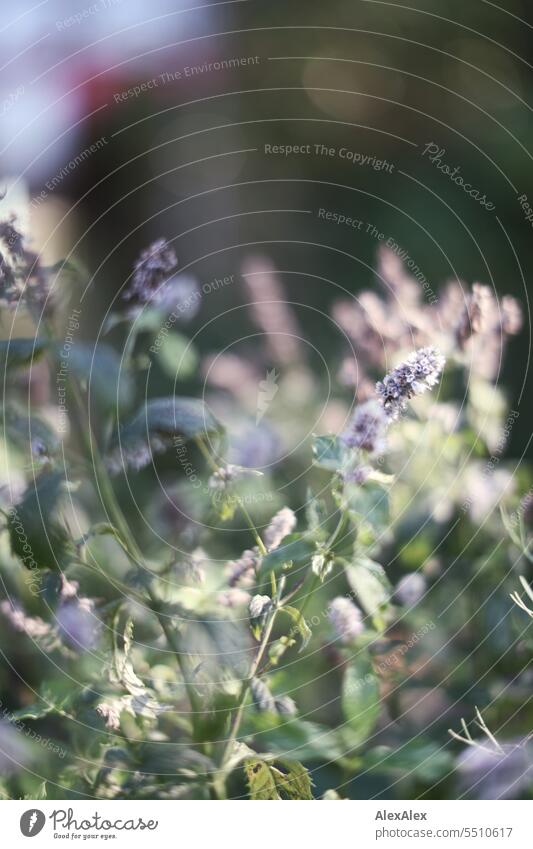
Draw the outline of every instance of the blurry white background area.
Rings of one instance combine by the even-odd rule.
[[[201,0],[92,0],[45,0],[41,2],[18,0],[13,4],[2,4],[0,32],[0,176],[23,176],[33,185],[43,182],[77,151],[84,137],[83,124],[95,110],[105,109],[113,91],[144,74],[148,76],[160,66],[166,51],[175,51],[176,42],[207,32],[214,6]]]

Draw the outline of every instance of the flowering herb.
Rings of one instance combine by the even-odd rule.
[[[492,587],[507,580],[506,552],[530,562],[530,494],[519,497],[502,462],[497,473],[480,470],[483,450],[492,464],[499,459],[506,404],[492,382],[494,357],[503,351],[502,337],[519,331],[519,307],[512,298],[497,304],[491,291],[477,283],[462,300],[453,286],[446,286],[430,309],[398,257],[380,251],[378,272],[405,311],[373,292],[333,304],[334,317],[357,345],[359,361],[343,364],[335,399],[322,408],[322,386],[306,364],[280,275],[261,257],[244,264],[250,316],[266,337],[264,357],[245,359],[226,352],[218,362],[210,349],[188,375],[193,397],[181,395],[172,360],[158,358],[179,317],[161,319],[176,279],[177,257],[170,242],[159,238],[138,257],[124,294],[134,310],[111,315],[106,330],[133,321],[124,350],[71,337],[65,347],[63,317],[49,298],[49,277],[12,218],[0,223],[0,295],[4,309],[24,301],[40,335],[1,343],[9,392],[2,413],[10,476],[0,488],[4,537],[0,618],[8,669],[16,670],[21,655],[31,658],[28,687],[9,677],[11,711],[1,728],[8,760],[0,781],[4,796],[38,793],[33,776],[40,774],[76,796],[96,798],[196,798],[311,799],[314,774],[342,789],[370,771],[394,785],[400,772],[410,793],[429,792],[454,769],[457,790],[484,797],[530,793],[531,746],[522,731],[499,743],[477,713],[476,722],[490,742],[481,746],[463,722],[462,734],[453,733],[456,756],[443,745],[443,728],[431,729],[451,707],[437,680],[454,672],[454,692],[470,692],[473,666],[457,653],[467,637],[461,616],[468,613],[468,633],[481,626],[466,602],[485,594],[491,610],[486,630],[519,645],[519,660],[506,687],[512,691],[525,666],[523,654],[532,648],[525,632],[513,636],[510,613],[531,620],[531,589],[526,578],[498,596]],[[437,399],[408,413],[409,402],[437,388],[446,367],[456,373],[468,363],[476,374],[460,404]],[[61,765],[22,750],[20,720],[61,737],[67,754]],[[25,413],[24,378],[37,363],[52,394]],[[276,405],[258,418],[256,400],[275,371]],[[473,541],[472,563],[458,560],[456,542],[466,536]],[[142,372],[148,363],[156,386],[168,385],[168,393],[154,398]],[[332,431],[308,438],[311,421],[328,421]],[[489,418],[498,431],[474,433],[474,422]],[[187,314],[202,308],[188,282]],[[136,333],[134,323],[152,303],[155,310]],[[501,628],[493,628],[496,605],[502,605]],[[154,360],[139,355],[143,338]],[[356,375],[357,397],[347,387]],[[401,361],[387,372],[391,357]],[[489,638],[481,629],[479,646]]]

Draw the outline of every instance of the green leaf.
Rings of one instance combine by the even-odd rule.
[[[251,758],[245,762],[245,771],[248,781],[250,796],[252,800],[312,800],[311,783],[308,771],[299,762],[285,759],[277,759],[273,765],[269,765],[266,761],[258,758]]]
[[[135,754],[139,769],[142,773],[157,776],[178,777],[182,780],[196,781],[200,778],[205,781],[215,768],[213,761],[201,753],[191,748],[186,748],[183,742],[176,743],[166,740],[153,742],[149,741],[141,742]]]
[[[47,347],[47,340],[36,338],[17,338],[0,341],[0,366],[2,373],[6,370],[18,367],[27,366],[41,358]]]
[[[191,377],[197,368],[198,362],[198,354],[188,339],[181,334],[174,332],[167,335],[161,345],[157,350],[157,355],[158,361],[164,371],[174,380],[185,380]]]
[[[56,472],[44,472],[29,487],[22,500],[9,511],[8,525],[12,552],[20,558],[28,569],[54,569],[61,568],[73,553],[73,545],[65,527],[57,517],[61,499],[65,491],[65,482],[61,474]]]
[[[223,428],[201,400],[187,397],[163,397],[149,400],[124,426],[109,455],[110,465],[114,471],[119,470],[125,464],[137,469],[144,468],[150,461],[152,452],[161,452],[173,446],[182,451],[184,441],[197,437],[202,438],[210,435],[223,433]]]
[[[348,510],[353,517],[369,526],[374,533],[382,533],[388,526],[390,521],[389,510],[389,495],[388,488],[375,481],[367,481],[364,485],[346,484],[340,499],[342,508]]]
[[[289,564],[295,564],[310,563],[312,555],[315,551],[315,544],[298,533],[288,535],[284,538],[278,548],[266,555],[261,562],[259,570],[259,577],[267,577],[272,571],[276,574],[282,571]]]
[[[383,625],[381,613],[390,601],[393,590],[382,566],[364,555],[360,555],[355,558],[353,562],[344,561],[348,582],[355,593],[361,605],[367,614],[373,617],[377,628],[381,628]]]
[[[276,759],[276,765],[272,767],[272,772],[279,793],[282,798],[286,798],[290,800],[313,800],[310,775],[307,769],[297,761],[282,759]]]
[[[123,711],[127,711],[134,717],[139,716],[154,720],[164,709],[154,697],[153,692],[145,686],[143,682],[137,675],[134,669],[131,657],[131,653],[133,642],[133,620],[129,617],[125,624],[120,647],[116,638],[120,609],[115,616],[113,627],[113,668],[110,675],[111,682],[119,684],[130,695],[107,699],[107,703],[113,705],[119,714]]]
[[[338,733],[322,725],[292,717],[287,722],[287,717],[271,714],[250,712],[246,718],[243,736],[256,735],[254,746],[275,755],[284,756],[289,752],[292,758],[305,762],[317,762],[324,761],[329,762],[343,757],[347,747]]]
[[[12,717],[17,720],[37,720],[51,714],[56,714],[65,717],[69,716],[67,710],[77,694],[77,692],[71,692],[61,695],[46,687],[39,696],[40,701],[12,712]]]
[[[367,740],[375,726],[380,712],[379,689],[378,682],[372,667],[369,655],[361,652],[348,667],[344,677],[341,700],[343,713],[351,730],[350,742],[354,749]]]
[[[84,390],[88,391],[98,406],[104,410],[109,411],[116,408],[123,409],[128,407],[132,400],[134,388],[132,378],[114,349],[105,343],[100,342],[95,346],[76,341],[67,353],[61,344],[56,346],[55,353],[57,366],[68,374],[72,374],[81,383]]]
[[[421,781],[433,783],[444,777],[453,768],[453,755],[438,744],[422,738],[423,739],[407,741],[398,749],[383,745],[371,749],[362,756],[361,768],[384,773],[391,772],[406,777],[410,777],[412,781]]]
[[[280,611],[287,613],[295,624],[294,628],[291,629],[289,636],[294,637],[297,633],[301,638],[302,643],[301,645],[300,652],[307,646],[312,636],[312,631],[301,612],[297,608],[290,606],[284,606]]]
[[[270,767],[262,760],[256,758],[245,761],[245,771],[248,783],[250,796],[252,800],[280,800],[275,780]]]
[[[313,436],[312,450],[314,458],[314,465],[327,470],[335,472],[343,468],[345,455],[343,444],[337,436],[332,434],[317,436]]]
[[[27,411],[23,412],[12,405],[3,411],[3,421],[7,438],[23,453],[29,455],[26,462],[30,463],[32,458],[36,460],[41,459],[45,460],[54,456],[59,449],[60,441],[52,429],[43,421],[33,416]]]
[[[203,402],[197,399],[185,397],[165,397],[150,400],[141,408],[130,422],[125,425],[121,435],[122,442],[126,443],[129,440],[154,436],[169,442],[174,437],[182,437],[189,439],[196,437],[202,437],[222,430],[221,425],[210,412]]]

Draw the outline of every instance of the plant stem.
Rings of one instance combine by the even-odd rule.
[[[239,694],[237,707],[231,724],[229,733],[223,753],[221,761],[221,768],[223,768],[229,756],[232,747],[237,737],[244,711],[246,697],[251,681],[255,676],[265,652],[271,635],[276,616],[279,610],[276,601],[276,605],[273,609],[265,625],[260,644],[256,655],[251,665],[247,676],[242,682]],[[284,581],[280,581],[280,588],[283,582]]]

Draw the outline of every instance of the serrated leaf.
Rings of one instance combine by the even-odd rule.
[[[280,800],[275,780],[270,767],[264,761],[257,759],[250,759],[245,762],[245,771],[247,779],[250,796],[252,800]]]
[[[290,800],[312,800],[311,779],[308,771],[302,764],[297,761],[282,759],[277,759],[272,769],[272,773],[279,793],[282,798],[286,798]],[[277,767],[283,767],[283,772]]]
[[[353,748],[358,747],[367,740],[375,726],[380,712],[379,685],[368,654],[360,653],[349,665],[344,676],[341,700],[343,713],[351,730],[350,743]]]
[[[108,700],[117,708],[119,715],[124,709],[134,716],[140,716],[154,720],[165,708],[154,698],[153,694],[136,674],[131,659],[131,652],[133,641],[133,620],[129,617],[125,625],[122,637],[122,648],[120,648],[115,639],[113,653],[113,669],[110,676],[112,682],[120,684],[126,690],[129,695],[115,700]],[[115,634],[118,615],[117,615],[113,629]]]

